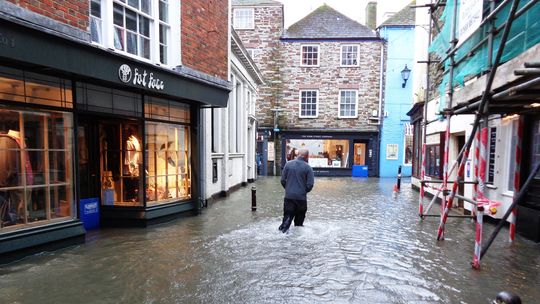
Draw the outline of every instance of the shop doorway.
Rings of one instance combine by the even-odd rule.
[[[364,143],[354,143],[354,165],[361,165],[361,166],[365,165],[365,160],[366,144]]]
[[[80,199],[99,198],[101,206],[142,206],[142,201],[142,181],[140,168],[142,168],[142,146],[140,125],[136,122],[101,120],[95,117],[81,117],[79,121],[77,131],[78,143],[80,190]]]

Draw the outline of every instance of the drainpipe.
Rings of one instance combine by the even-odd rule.
[[[380,54],[381,58],[380,63],[380,73],[379,94],[379,99],[378,112],[379,120],[378,124],[381,125],[383,117],[382,112],[383,89],[383,84],[384,84],[383,80],[384,76],[384,42],[382,38],[381,41],[381,45]]]

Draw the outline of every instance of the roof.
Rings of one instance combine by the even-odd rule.
[[[232,5],[235,6],[247,6],[266,5],[278,5],[282,6],[283,4],[280,2],[272,0],[232,0]]]
[[[332,8],[326,4],[324,4],[299,21],[289,27],[284,33],[282,37],[284,39],[323,39],[336,38],[340,39],[345,38],[379,38],[376,32],[361,24],[351,19]]]
[[[381,24],[379,27],[392,26],[415,26],[415,21],[416,9],[412,7],[416,4],[416,0],[414,0],[406,6],[401,10]]]

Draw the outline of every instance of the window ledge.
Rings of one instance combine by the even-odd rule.
[[[513,198],[514,196],[514,192],[512,191],[506,191],[502,193],[501,194],[501,195],[506,197]]]
[[[498,189],[498,187],[491,184],[486,184],[486,188],[493,189],[494,190]]]
[[[212,153],[211,156],[212,159],[220,159],[224,157],[224,153]]]
[[[242,158],[246,155],[243,153],[230,153],[229,156],[229,158]]]

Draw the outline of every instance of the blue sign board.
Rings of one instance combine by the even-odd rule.
[[[100,218],[99,205],[99,198],[89,198],[87,199],[81,199],[79,207],[80,209],[80,218],[83,223],[85,229],[89,230],[94,229],[99,227]]]

